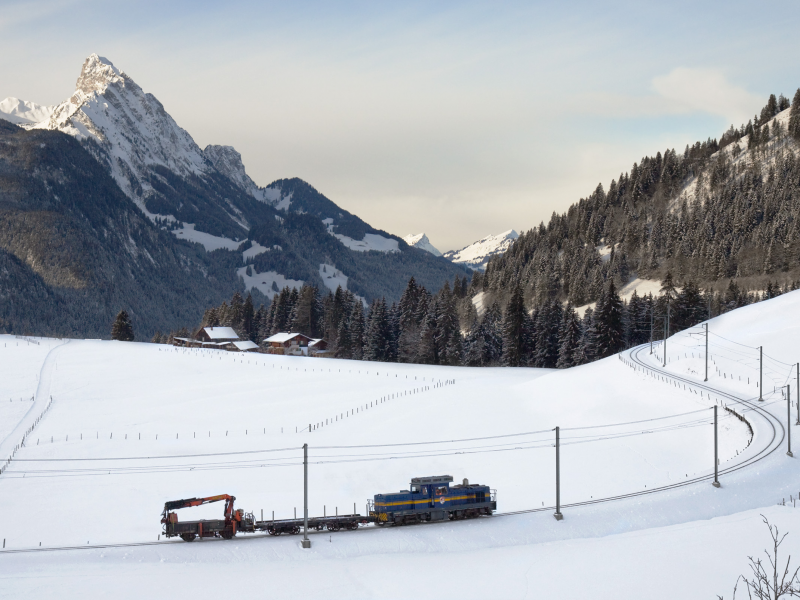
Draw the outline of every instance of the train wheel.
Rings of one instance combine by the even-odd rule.
[[[222,531],[221,535],[223,539],[229,540],[233,538],[234,534],[232,530],[230,529],[226,529]]]
[[[354,523],[349,523],[347,527],[350,530],[357,530],[358,528],[358,523],[356,522],[352,522]]]
[[[195,540],[196,536],[196,534],[192,533],[185,533],[180,535],[180,536],[183,540],[187,542],[191,542]]]
[[[267,529],[267,533],[270,535],[275,536],[280,535],[281,532],[275,528],[274,527],[270,527],[268,528]]]
[[[298,526],[294,526],[291,531],[292,536],[293,535],[296,535],[300,533],[300,527]]]

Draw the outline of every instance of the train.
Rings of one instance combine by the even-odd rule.
[[[308,517],[308,529],[338,531],[342,529],[353,530],[362,525],[373,523],[380,527],[491,516],[497,507],[496,491],[485,485],[471,484],[465,478],[461,484],[451,486],[453,476],[412,477],[409,489],[391,493],[377,494],[367,504],[367,514],[325,515],[321,517]],[[165,502],[162,514],[162,535],[168,538],[181,537],[184,541],[191,542],[198,538],[216,538],[231,539],[238,533],[266,532],[271,535],[292,534],[301,533],[305,519],[257,520],[254,514],[234,508],[235,496],[223,494],[209,497],[184,499]],[[192,521],[180,521],[175,510],[197,506],[225,500],[224,518]]]

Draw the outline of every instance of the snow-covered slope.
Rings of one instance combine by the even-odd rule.
[[[44,106],[28,101],[24,101],[13,97],[9,97],[0,102],[0,118],[25,127],[31,126],[50,117],[55,107],[51,106]]]
[[[485,270],[486,265],[491,257],[497,254],[501,254],[507,250],[510,246],[520,235],[512,229],[497,235],[490,235],[467,246],[459,250],[444,252],[444,257],[453,262],[465,265],[475,270]]]
[[[442,253],[431,244],[426,234],[424,233],[418,234],[409,234],[402,239],[409,245],[428,252],[436,256],[442,256]]]
[[[143,201],[153,189],[149,182],[151,166],[162,166],[182,177],[205,174],[212,168],[206,161],[204,154],[187,132],[179,126],[152,94],[146,93],[127,75],[115,67],[108,59],[92,54],[85,60],[72,97],[56,106],[50,117],[35,127],[58,130],[80,139],[92,139],[99,145],[114,178],[122,190],[150,216],[154,216],[145,207]]]
[[[196,573],[235,576],[244,597],[260,597],[267,577],[272,597],[297,597],[296,581],[325,581],[302,588],[312,598],[394,598],[407,594],[408,582],[397,583],[397,570],[413,571],[420,598],[435,598],[454,589],[467,597],[518,597],[616,598],[620,597],[685,598],[727,593],[747,563],[768,541],[757,514],[763,513],[796,534],[800,513],[774,505],[797,494],[798,462],[785,454],[786,403],[777,387],[793,379],[800,318],[800,292],[793,292],[710,320],[712,369],[707,383],[700,368],[705,345],[699,327],[673,336],[667,341],[667,368],[661,369],[661,344],[652,356],[646,347],[569,370],[459,368],[252,355],[119,342],[39,340],[42,347],[16,347],[12,336],[0,336],[0,400],[12,393],[35,398],[26,414],[6,408],[18,432],[31,431],[0,480],[0,530],[6,542],[0,588],[11,597],[84,598],[104,595],[109,580],[116,583],[119,597],[169,596],[169,582],[186,575],[186,591],[224,590],[222,582],[197,584]],[[411,477],[446,473],[497,488],[499,512],[528,511],[474,520],[381,529],[370,526],[351,532],[310,532],[311,550],[301,550],[298,537],[238,536],[234,541],[159,542],[159,513],[165,500],[232,492],[241,507],[267,519],[303,514],[303,443],[309,444],[309,513],[362,511],[372,494],[405,488]],[[564,521],[553,520],[554,482],[553,427],[561,426],[561,498]],[[712,406],[719,406],[721,488],[713,487]],[[765,347],[763,403],[756,400],[757,346]],[[219,517],[220,505],[180,511],[180,519]],[[23,360],[39,366],[39,376],[15,376]],[[82,547],[80,551],[38,552],[39,545]],[[100,544],[133,542],[152,545],[86,549]],[[753,436],[745,424],[721,406],[737,409],[752,424]],[[13,434],[0,443],[3,451],[20,443]],[[86,501],[114,510],[86,510]],[[47,515],[47,519],[20,519],[19,514]],[[53,404],[35,424],[52,395]]]

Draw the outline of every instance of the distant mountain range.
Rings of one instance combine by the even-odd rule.
[[[509,230],[500,234],[487,236],[459,250],[448,251],[443,254],[432,245],[425,234],[408,235],[403,238],[409,245],[426,251],[436,256],[442,256],[453,263],[465,266],[473,270],[484,271],[489,260],[494,256],[504,253],[519,236],[515,230]]]
[[[306,182],[296,178],[279,180],[259,188],[245,171],[240,154],[231,146],[211,145],[202,150],[153,95],[146,92],[108,60],[93,53],[84,62],[73,95],[53,108],[12,98],[0,102],[0,304],[0,331],[107,336],[112,312],[128,308],[140,335],[196,321],[205,307],[218,304],[236,289],[253,292],[257,302],[273,296],[285,285],[313,284],[325,291],[341,285],[367,301],[380,297],[397,301],[411,276],[431,290],[466,273],[465,268],[405,243],[401,238],[377,229],[335,204]],[[27,298],[23,290],[37,291]]]

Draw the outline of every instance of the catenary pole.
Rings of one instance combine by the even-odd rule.
[[[791,449],[791,407],[790,388],[790,384],[787,384],[786,389],[787,387],[787,452],[786,454],[791,457],[793,456]]]
[[[664,366],[666,366],[667,357],[667,338],[669,337],[670,323],[670,310],[671,308],[670,297],[668,293],[667,298],[667,313],[665,333],[664,344]]]
[[[759,346],[759,401],[763,401],[763,346]]]
[[[797,393],[796,391],[797,398],[796,396],[797,419],[796,425],[800,425],[800,362],[797,363],[796,387]]]
[[[719,462],[718,457],[718,408],[716,404],[713,408],[714,414],[714,482],[711,484],[715,487],[720,487],[720,484],[718,480],[718,466]]]
[[[304,537],[302,541],[302,548],[310,548],[311,546],[310,541],[307,536],[308,530],[308,445],[307,443],[303,445],[304,455]]]
[[[708,322],[705,325],[706,332],[705,341],[705,377],[704,381],[708,382]]]
[[[556,442],[555,446],[556,450],[556,510],[554,517],[558,520],[562,520],[563,516],[560,511],[560,446],[559,435],[560,429],[557,425],[555,429],[555,434]]]

